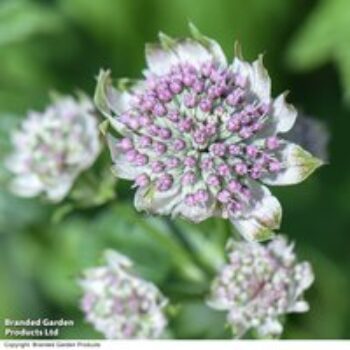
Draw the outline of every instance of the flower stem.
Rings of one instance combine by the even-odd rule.
[[[150,221],[146,218],[135,217],[134,213],[128,207],[120,206],[117,208],[118,215],[122,215],[130,224],[135,224],[135,222],[147,232],[147,234],[153,237],[158,243],[162,245],[169,254],[173,262],[174,266],[181,275],[184,278],[191,282],[198,283],[207,283],[207,277],[203,271],[194,261],[193,257],[180,241],[172,236],[170,231],[168,234]]]
[[[201,267],[201,268],[208,278],[212,277],[213,273],[216,274],[218,266],[216,256],[214,257],[214,248],[209,250],[210,252],[202,250],[199,246],[200,245],[198,241],[199,240],[195,241],[195,237],[188,235],[195,235],[197,232],[190,232],[186,235],[184,232],[175,222],[167,217],[163,218],[173,234],[177,239],[189,253],[196,264]]]
[[[171,231],[174,235],[183,245],[186,249],[192,252],[192,246],[190,242],[182,230],[168,217],[164,217],[164,220]]]

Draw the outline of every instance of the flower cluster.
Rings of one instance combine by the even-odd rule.
[[[285,238],[278,236],[266,245],[250,242],[236,242],[231,244],[228,264],[224,266],[212,286],[211,296],[207,303],[213,308],[228,311],[227,321],[231,326],[236,337],[240,337],[250,329],[256,329],[259,337],[279,336],[283,329],[279,317],[291,312],[304,312],[308,310],[308,305],[303,299],[303,293],[312,283],[314,278],[310,264],[306,262],[297,263],[293,249],[293,245],[288,245]]]
[[[82,299],[81,306],[85,314],[87,321],[94,325],[95,329],[101,332],[109,339],[142,338],[156,338],[160,336],[164,329],[167,323],[163,310],[167,302],[156,286],[133,275],[130,269],[132,265],[131,261],[127,258],[114,251],[106,251],[105,255],[106,265],[86,270],[84,274],[84,278],[80,280],[80,284],[84,291],[84,295]]]
[[[36,196],[42,193],[46,195],[49,200],[57,202],[63,199],[69,191],[78,175],[93,164],[99,153],[101,148],[98,129],[97,120],[94,114],[94,108],[88,97],[82,96],[79,102],[71,97],[61,97],[42,113],[30,112],[28,116],[23,122],[20,129],[14,133],[12,139],[14,147],[13,153],[7,160],[7,167],[15,176],[11,186],[12,191],[18,195],[28,197]]]
[[[199,222],[213,216],[228,217],[239,232],[248,240],[262,240],[271,236],[271,231],[279,227],[281,216],[280,204],[265,185],[285,185],[297,183],[304,179],[322,163],[300,147],[281,138],[280,134],[291,130],[296,118],[296,110],[285,101],[285,93],[272,99],[270,79],[263,65],[261,57],[251,64],[243,60],[238,52],[232,64],[228,64],[221,48],[215,41],[203,36],[191,25],[192,38],[177,40],[161,34],[159,43],[146,46],[146,57],[148,65],[144,80],[134,82],[121,79],[116,89],[112,85],[109,72],[101,71],[95,97],[96,105],[109,120],[111,126],[118,134],[117,138],[109,133],[108,138],[116,176],[134,181],[134,185],[137,189],[135,196],[136,209],[152,213],[184,217],[194,222]]]

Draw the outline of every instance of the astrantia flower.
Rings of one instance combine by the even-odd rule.
[[[9,170],[14,173],[15,177],[11,184],[11,189],[15,194],[26,197],[32,197],[43,193],[49,200],[57,202],[63,199],[69,191],[78,175],[93,164],[101,149],[98,132],[98,123],[94,113],[94,107],[88,98],[84,96],[79,102],[71,97],[61,97],[42,113],[30,112],[22,124],[20,129],[12,135],[14,150],[12,155],[7,159],[6,163]]]
[[[290,130],[296,119],[296,110],[285,101],[285,93],[273,99],[270,93],[270,79],[263,65],[261,57],[251,64],[242,60],[240,56],[236,57],[232,64],[228,64],[221,48],[216,42],[203,36],[191,25],[192,38],[176,40],[160,34],[160,44],[146,45],[146,57],[148,65],[144,80],[132,82],[124,79],[119,82],[117,88],[113,88],[109,72],[102,71],[99,76],[95,99],[97,105],[119,137],[108,135],[116,176],[133,181],[136,188],[135,203],[136,209],[158,214],[180,216],[197,223],[212,216],[228,217],[246,239],[265,239],[271,235],[271,230],[279,228],[281,216],[281,205],[264,184],[275,185],[285,185],[299,183],[322,163],[296,145],[282,140],[279,135]]]
[[[288,245],[286,240],[279,235],[267,245],[251,242],[232,242],[229,253],[229,262],[221,270],[219,275],[213,283],[208,305],[216,309],[228,311],[227,321],[232,328],[235,336],[240,337],[250,329],[255,329],[260,337],[280,336],[283,329],[280,319],[283,315],[293,312],[304,312],[308,310],[308,305],[303,299],[303,292],[313,283],[314,277],[311,267],[308,262],[297,263],[293,249],[293,245]]]
[[[84,273],[84,278],[80,280],[80,284],[84,291],[84,295],[82,299],[81,306],[86,316],[86,320],[92,324],[96,329],[104,334],[106,338],[110,339],[139,338],[156,338],[161,335],[167,323],[163,310],[167,302],[155,285],[137,277],[130,271],[132,264],[128,258],[114,251],[108,251],[105,253],[106,265],[86,270]]]

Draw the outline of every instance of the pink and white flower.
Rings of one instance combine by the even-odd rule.
[[[160,44],[147,44],[146,49],[147,68],[143,80],[133,81],[122,79],[113,87],[109,71],[100,71],[95,96],[95,102],[100,111],[108,118],[112,131],[107,134],[114,165],[114,172],[117,177],[133,181],[137,190],[135,196],[135,208],[149,213],[184,217],[194,222],[199,222],[214,216],[229,218],[237,230],[248,240],[262,240],[270,237],[273,230],[279,228],[282,210],[278,201],[265,185],[287,185],[300,183],[323,163],[295,144],[283,140],[280,135],[290,130],[294,124],[297,114],[293,106],[287,103],[285,93],[275,98],[271,97],[271,84],[269,76],[263,65],[261,56],[252,63],[244,61],[238,51],[232,63],[228,63],[219,44],[199,33],[197,29],[190,25],[192,37],[178,41],[160,33]]]
[[[84,277],[78,282],[83,290],[84,294],[81,301],[81,307],[85,314],[86,320],[94,326],[96,330],[104,334],[107,339],[115,339],[156,338],[160,337],[167,323],[164,313],[164,308],[167,302],[155,285],[136,276],[131,271],[132,263],[128,258],[115,251],[109,250],[105,252],[106,265],[89,269],[84,271]]]
[[[11,189],[15,194],[25,197],[32,197],[43,194],[51,201],[59,202],[67,195],[76,179],[80,173],[92,166],[101,150],[101,145],[99,139],[98,122],[94,110],[94,106],[87,97],[81,96],[80,102],[71,97],[61,97],[43,112],[29,112],[27,117],[22,123],[20,129],[12,134],[13,152],[6,160],[7,167],[15,176],[11,184]]]
[[[228,253],[229,261],[221,270],[212,285],[210,298],[208,300],[208,306],[220,310],[228,310],[227,321],[232,328],[234,336],[240,339],[249,329],[255,329],[259,337],[279,336],[283,330],[281,319],[285,314],[293,312],[306,312],[309,308],[308,304],[303,298],[303,292],[313,284],[314,277],[311,265],[307,262],[298,263],[293,249],[293,245],[289,245],[284,237],[278,236],[265,245],[254,242],[231,242]]]

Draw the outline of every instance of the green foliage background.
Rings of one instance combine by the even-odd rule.
[[[331,132],[330,162],[302,185],[273,190],[284,206],[283,232],[297,243],[297,250],[301,257],[313,262],[317,282],[307,294],[312,310],[306,314],[289,316],[283,338],[350,338],[350,264],[350,171],[348,135],[350,128],[350,0],[167,0],[50,0],[0,0],[0,157],[9,151],[8,135],[29,109],[42,109],[48,102],[48,91],[54,89],[68,94],[79,88],[92,95],[99,67],[111,68],[115,77],[139,77],[144,64],[144,42],[155,41],[159,30],[174,36],[186,36],[188,21],[192,21],[204,33],[220,42],[228,56],[232,57],[234,40],[239,39],[246,57],[253,60],[260,51],[266,53],[265,63],[272,77],[274,93],[290,88],[290,100],[305,112],[325,122]],[[1,165],[0,217],[0,338],[5,337],[2,330],[4,318],[22,319],[43,317],[74,319],[77,326],[61,330],[61,338],[100,338],[85,322],[78,307],[79,293],[75,281],[82,269],[97,264],[104,248],[108,247],[118,249],[135,259],[137,271],[143,276],[156,282],[174,303],[167,336],[181,338],[228,338],[230,333],[224,327],[224,315],[210,310],[201,303],[213,273],[208,262],[208,256],[219,264],[222,258],[222,247],[230,233],[228,224],[221,220],[211,220],[196,226],[180,221],[176,223],[189,238],[185,245],[174,233],[173,225],[158,218],[147,218],[135,212],[132,205],[132,191],[127,183],[119,182],[117,199],[96,208],[76,210],[60,220],[55,208],[39,200],[16,199],[6,191],[7,175]],[[187,251],[188,244],[197,251],[196,258]]]

